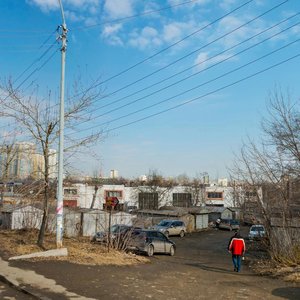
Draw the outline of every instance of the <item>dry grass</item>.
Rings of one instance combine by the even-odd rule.
[[[259,260],[254,263],[252,267],[254,271],[262,275],[266,275],[280,278],[286,281],[295,282],[299,282],[300,284],[300,266],[297,265],[293,266],[286,266],[277,264],[273,261],[269,260],[261,261],[263,260]]]
[[[146,263],[150,260],[146,257],[114,250],[113,248],[108,252],[106,247],[102,246],[102,245],[90,243],[89,238],[64,238],[63,244],[68,250],[68,256],[66,257],[35,258],[30,260],[51,260],[68,261],[73,263],[89,265],[132,265]],[[0,238],[1,250],[4,256],[9,257],[33,253],[42,251],[36,244],[38,232],[34,230],[29,231],[25,230],[20,230],[12,231],[0,230]],[[46,235],[44,241],[45,250],[56,249],[56,241],[54,235]]]

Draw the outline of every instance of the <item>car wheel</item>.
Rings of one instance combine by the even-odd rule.
[[[181,238],[185,236],[185,232],[183,230],[179,232],[181,233],[179,235]]]
[[[175,247],[172,245],[170,248],[169,256],[170,254],[170,256],[174,256],[175,252]]]
[[[154,252],[154,248],[153,245],[148,245],[147,254],[149,257],[153,256]]]
[[[167,231],[164,233],[166,237],[169,237],[169,232]]]

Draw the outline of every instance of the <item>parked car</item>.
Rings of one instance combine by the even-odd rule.
[[[133,230],[132,237],[129,241],[127,246],[127,250],[135,251],[145,253],[149,256],[153,256],[154,253],[164,253],[173,256],[175,253],[176,248],[175,243],[162,233],[156,230]]]
[[[128,232],[130,232],[135,227],[131,226],[122,224],[116,224],[110,227],[110,240],[113,241],[117,241],[123,239],[124,239]],[[100,231],[98,232],[93,236],[91,241],[94,242],[103,243],[107,243],[109,238],[109,230],[105,230],[107,231]]]
[[[128,213],[135,213],[137,210],[137,206],[127,206],[127,209],[126,209]]]
[[[252,225],[250,228],[249,232],[248,237],[250,240],[259,239],[266,237],[266,232],[264,226],[260,224],[256,224],[258,225]]]
[[[240,229],[240,225],[238,220],[230,219],[221,219],[221,222],[219,224],[219,229],[226,229],[231,231],[234,230],[238,230]]]
[[[178,235],[183,238],[186,233],[186,227],[184,222],[179,220],[163,220],[155,226],[152,228],[155,230],[157,230],[163,233],[168,237],[169,236],[173,236]]]

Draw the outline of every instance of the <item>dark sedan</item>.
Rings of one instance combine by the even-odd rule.
[[[162,233],[156,230],[136,230],[132,232],[132,236],[128,243],[127,248],[129,250],[146,253],[149,256],[153,256],[154,253],[163,253],[168,254],[172,256],[175,254],[176,247],[174,242],[170,240]]]

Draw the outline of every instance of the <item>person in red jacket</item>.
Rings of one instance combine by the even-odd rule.
[[[231,240],[228,249],[231,253],[232,255],[232,259],[234,267],[234,271],[239,272],[240,272],[241,268],[241,261],[244,254],[246,250],[245,243],[244,239],[241,237],[239,233],[237,233]]]

